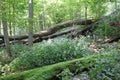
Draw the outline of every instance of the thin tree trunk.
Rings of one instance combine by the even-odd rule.
[[[0,18],[0,34],[2,34],[2,20]],[[2,0],[0,0],[0,3],[1,5],[2,4]],[[2,10],[2,6],[0,5],[0,9],[1,10]],[[3,13],[0,13],[0,17],[2,14]]]
[[[1,23],[2,23],[0,19],[0,33],[1,35],[2,33],[2,24]]]
[[[33,0],[29,0],[29,19],[30,17],[29,25],[29,27],[30,25],[28,34],[29,36],[28,38],[29,42],[29,46],[32,46],[33,44],[33,20],[32,22],[33,16]]]
[[[12,26],[11,15],[10,16],[11,12],[11,11],[10,7],[11,9],[10,5],[11,5],[9,2],[9,20],[8,25],[9,23],[8,27],[9,25],[9,31],[8,35],[12,36]]]
[[[10,47],[8,35],[8,30],[6,16],[6,14],[5,7],[6,9],[5,4],[2,8],[3,12],[2,10],[2,23],[3,27],[4,39],[5,44],[6,48],[7,56],[10,57],[11,55],[10,51]],[[2,0],[3,2],[5,1],[3,0]]]
[[[9,23],[9,35],[12,36],[12,31],[11,20]]]
[[[87,6],[85,6],[85,20],[87,20]],[[87,22],[85,25],[87,26]]]

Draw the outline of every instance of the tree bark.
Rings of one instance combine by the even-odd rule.
[[[0,34],[2,34],[2,25],[1,27],[2,23],[1,25],[2,21],[0,19]]]
[[[111,26],[120,27],[120,21],[113,21],[115,22],[110,22],[109,25]]]
[[[120,40],[120,36],[118,37],[117,37],[113,39],[103,42],[103,44],[107,43],[111,43],[116,42]]]
[[[40,42],[44,40],[46,40],[50,38],[54,38],[60,36],[67,34],[68,34],[74,31],[78,31],[80,29],[78,28],[71,28],[71,29],[61,32],[57,33],[47,36],[39,38],[34,38],[36,39],[32,42],[35,43]],[[28,41],[24,40],[21,40],[21,42],[19,41],[11,41],[10,44],[20,43],[28,45]],[[0,47],[4,47],[5,46],[2,42],[0,45]],[[1,42],[1,41],[0,40],[0,42]]]
[[[52,34],[55,33],[61,29],[73,26],[74,25],[85,25],[85,24],[89,25],[94,22],[91,20],[71,20],[73,21],[69,21],[58,24],[54,26],[51,26],[53,27],[47,30],[43,31],[42,31],[39,33],[34,34],[33,36],[34,38],[47,36]],[[15,36],[15,37],[13,36],[9,36],[9,40],[11,41],[15,39],[16,40],[20,40],[29,38],[28,37],[28,35],[24,35],[22,36]],[[0,38],[3,39],[4,37],[4,35],[0,35]]]
[[[32,46],[33,44],[33,20],[32,22],[33,16],[33,0],[29,0],[29,20],[30,18],[29,23],[29,27],[28,38],[29,46]]]
[[[7,56],[10,57],[11,55],[10,51],[10,47],[8,35],[8,30],[6,16],[6,9],[5,5],[3,6],[2,7],[2,19],[3,29],[4,37],[4,41],[5,43]],[[4,0],[1,1],[4,2]]]
[[[78,31],[80,29],[78,28],[74,28],[61,32],[57,33],[47,36],[40,38],[36,38],[34,41],[34,43],[41,42],[43,40],[47,40],[51,38],[53,38],[67,34],[72,33],[70,32]]]

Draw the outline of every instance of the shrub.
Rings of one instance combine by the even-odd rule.
[[[106,52],[103,54],[108,54],[109,56],[104,55],[100,57],[100,56],[95,59],[96,58],[94,58],[90,60],[89,58],[89,61],[85,61],[85,59],[83,62],[79,62],[79,61],[75,63],[73,67],[75,68],[71,68],[69,65],[67,68],[67,72],[66,69],[64,70],[60,73],[56,75],[59,79],[60,80],[66,80],[66,76],[68,78],[70,78],[67,80],[71,80],[69,79],[72,78],[73,78],[85,80],[119,80],[120,78],[120,63],[119,65],[120,61],[120,57],[119,59],[120,55],[120,50],[113,49],[113,50]],[[71,74],[73,75],[68,75]],[[83,75],[85,76],[82,76]]]
[[[116,50],[116,51],[113,49],[111,49],[111,51],[106,53],[105,51],[103,54],[94,55],[87,57],[82,58],[70,61],[64,62],[65,63],[60,63],[48,66],[46,66],[44,67],[31,70],[25,71],[21,73],[11,75],[3,77],[0,77],[1,80],[27,80],[25,79],[31,80],[35,79],[36,80],[66,80],[66,79],[70,80],[70,78],[74,79],[93,80],[120,80],[120,63],[119,65],[120,61],[120,57],[119,59],[120,55],[120,50]]]
[[[20,56],[22,51],[22,53],[28,51],[29,49],[29,47],[25,45],[21,44],[14,44],[16,45],[11,45],[11,53],[13,58],[15,58],[19,56],[19,54]]]
[[[94,32],[97,36],[99,36],[103,38],[105,37],[109,38],[118,37],[116,36],[120,35],[119,29],[120,30],[118,27],[109,26],[108,23],[103,23],[105,24],[100,24]],[[116,33],[116,34],[115,35],[115,33]]]
[[[10,62],[20,55],[21,55],[21,51],[23,53],[24,52],[30,49],[29,48],[28,46],[19,44],[20,45],[16,44],[15,45],[11,45],[10,49],[11,51],[11,57],[7,58],[9,57],[6,56],[7,54],[5,50],[5,48],[0,48],[0,63],[3,65],[10,63]]]
[[[80,38],[82,39],[78,39],[73,42],[74,41],[63,38],[61,39],[56,39],[52,40],[44,41],[42,43],[34,45],[34,46],[31,50],[23,52],[21,52],[22,55],[17,58],[12,62],[11,61],[10,65],[13,71],[14,70],[18,69],[20,70],[29,69],[37,67],[41,67],[42,66],[56,63],[69,60],[82,57],[82,56],[86,56],[94,53],[88,48],[87,48],[89,44],[89,40],[87,41],[85,37]]]
[[[119,65],[120,59],[117,59],[120,57],[120,53],[119,55],[120,51],[116,50],[116,51],[111,52],[113,53],[109,53],[113,56],[112,57],[108,57],[100,59],[101,58],[97,59],[96,63],[97,62],[94,66],[94,67],[90,69],[89,74],[89,75],[91,79],[104,80],[119,80],[120,79],[119,74],[120,76],[120,63]]]
[[[8,74],[9,74],[10,70],[10,69],[9,65],[5,64],[4,66],[0,65],[0,76],[3,75],[4,76]]]

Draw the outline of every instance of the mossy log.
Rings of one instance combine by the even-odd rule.
[[[71,70],[69,71],[73,71],[77,69],[77,68],[82,69],[79,71],[83,71],[85,70],[89,71],[90,68],[94,67],[95,64],[99,64],[97,60],[99,60],[107,58],[113,59],[115,58],[112,58],[114,54],[96,54],[98,55],[93,55],[86,57],[82,58],[69,61],[59,63],[43,67],[30,70],[14,74],[6,76],[0,77],[0,80],[34,80],[32,79],[39,80],[55,80],[55,76],[65,69],[68,68]],[[58,78],[57,80],[59,80]]]

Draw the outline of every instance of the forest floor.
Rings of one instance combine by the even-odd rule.
[[[43,67],[30,70],[15,74],[7,76],[1,77],[0,80],[63,80],[62,78],[64,78],[64,80],[75,80],[77,80],[73,78],[76,78],[78,75],[78,79],[82,79],[87,80],[95,79],[96,80],[101,78],[102,79],[101,77],[104,77],[102,76],[103,74],[106,80],[107,80],[111,78],[113,80],[118,80],[120,79],[119,75],[120,71],[119,70],[117,72],[119,73],[114,74],[112,74],[116,72],[116,68],[117,69],[119,69],[120,64],[119,66],[120,59],[117,59],[116,56],[119,56],[120,58],[120,54],[118,53],[114,54],[106,53],[105,54],[101,54],[93,55],[86,57],[82,58],[69,61],[59,63]],[[115,72],[112,73],[112,71],[111,72],[110,74],[109,67],[111,71],[112,70],[115,70]],[[114,77],[115,74],[118,77]],[[98,75],[97,76],[97,77],[94,76]],[[92,77],[93,75],[94,77],[94,78]],[[75,73],[77,74],[72,74]],[[84,79],[83,77],[84,75]],[[114,66],[115,65],[117,66]],[[99,71],[96,71],[97,70]],[[90,74],[92,75],[89,75]]]
[[[100,79],[110,80],[108,79],[114,80],[118,80],[120,79],[119,74],[120,76],[120,52],[119,47],[120,49],[120,43],[118,42],[113,43],[109,44],[98,44],[94,42],[93,41],[90,37],[87,38],[85,37],[75,40],[73,40],[63,39],[65,38],[45,41],[39,44],[35,44],[34,47],[31,52],[29,51],[25,51],[30,49],[27,48],[29,47],[23,47],[22,49],[18,49],[22,47],[20,45],[12,47],[14,53],[13,54],[16,58],[6,61],[4,60],[2,64],[4,63],[8,63],[3,65],[5,65],[6,66],[1,66],[1,75],[0,80],[77,80],[74,78],[78,78],[84,80],[96,80]],[[23,51],[22,53],[20,53],[16,55],[15,47],[16,47],[17,51],[17,52],[22,50]],[[15,66],[16,69],[12,71],[13,70],[9,70],[9,68]],[[42,66],[40,62],[43,58],[43,64]],[[65,49],[69,49],[65,52],[64,54]],[[16,68],[16,66],[17,64],[17,67],[21,67],[20,68]],[[53,50],[53,52],[49,52],[52,50]],[[73,52],[75,54],[70,54]],[[63,55],[63,58],[61,57],[59,57]],[[62,60],[59,61],[59,59],[63,59]],[[40,52],[40,51],[44,51],[41,53]],[[25,63],[26,64],[21,64],[21,63]],[[36,60],[35,62],[32,60]],[[42,54],[43,52],[45,55]],[[62,41],[63,45],[61,43]],[[23,49],[26,50],[24,51],[23,50]],[[3,58],[2,56],[1,60]],[[57,55],[60,54],[62,55]],[[54,55],[56,56],[51,56]],[[39,56],[42,56],[42,58],[41,57]],[[72,57],[74,58],[69,58]],[[52,62],[55,61],[57,62]],[[57,48],[57,52],[56,50]],[[62,50],[63,48],[63,52]],[[61,49],[61,53],[60,51]],[[36,61],[36,65],[35,63]]]

